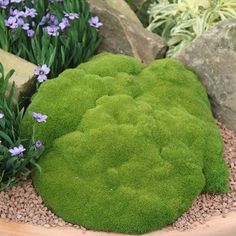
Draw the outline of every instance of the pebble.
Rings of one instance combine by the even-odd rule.
[[[0,218],[17,222],[34,224],[43,226],[49,228],[53,226],[57,227],[58,226],[64,226],[69,224],[65,222],[60,218],[53,213],[44,205],[41,197],[37,195],[33,187],[31,179],[28,179],[21,182],[16,186],[0,192]]]

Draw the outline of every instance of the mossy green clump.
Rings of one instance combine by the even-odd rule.
[[[36,137],[45,143],[47,153],[39,162],[42,168],[42,173],[37,172],[33,177],[34,185],[46,204],[58,215],[67,221],[75,224],[79,224],[89,229],[124,233],[139,234],[156,230],[175,221],[179,216],[189,208],[196,197],[203,191],[218,193],[228,192],[228,172],[222,155],[223,145],[222,140],[211,113],[209,102],[205,91],[194,73],[179,62],[172,59],[165,59],[156,61],[146,66],[134,59],[126,56],[107,54],[102,54],[74,69],[68,70],[61,74],[58,79],[44,83],[34,98],[26,113],[22,127],[22,132],[26,135],[30,135],[30,128],[34,121],[31,115],[33,111],[49,115],[46,124],[38,124],[36,128]]]

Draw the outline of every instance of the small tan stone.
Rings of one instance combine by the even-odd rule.
[[[12,69],[16,70],[10,82],[14,81],[16,86],[16,90],[15,99],[18,99],[19,97],[26,96],[31,96],[33,93],[35,89],[35,80],[33,77],[34,73],[33,72],[36,66],[36,65],[33,64],[23,59],[5,51],[1,49],[0,50],[0,61],[3,65],[5,70],[5,74]],[[12,191],[16,190],[15,189],[14,186]]]

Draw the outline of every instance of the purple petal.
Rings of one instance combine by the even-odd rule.
[[[40,75],[39,75],[37,79],[40,83],[45,82],[43,81],[47,80],[47,76],[44,74]]]

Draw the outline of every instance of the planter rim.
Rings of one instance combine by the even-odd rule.
[[[144,236],[236,236],[236,211],[228,213],[225,217],[219,216],[213,217],[209,219],[206,223],[198,225],[193,229],[186,231],[182,232],[168,228],[168,227],[161,230],[146,234]],[[72,227],[62,227],[50,228],[48,229],[44,227],[27,224],[11,222],[7,222],[6,220],[0,219],[0,235],[17,236],[27,235],[42,236],[46,235],[69,236],[73,236],[77,235],[79,236],[83,235],[90,236],[127,236],[127,234],[110,233],[102,232],[96,232],[88,230],[85,232],[80,229],[76,229]]]

